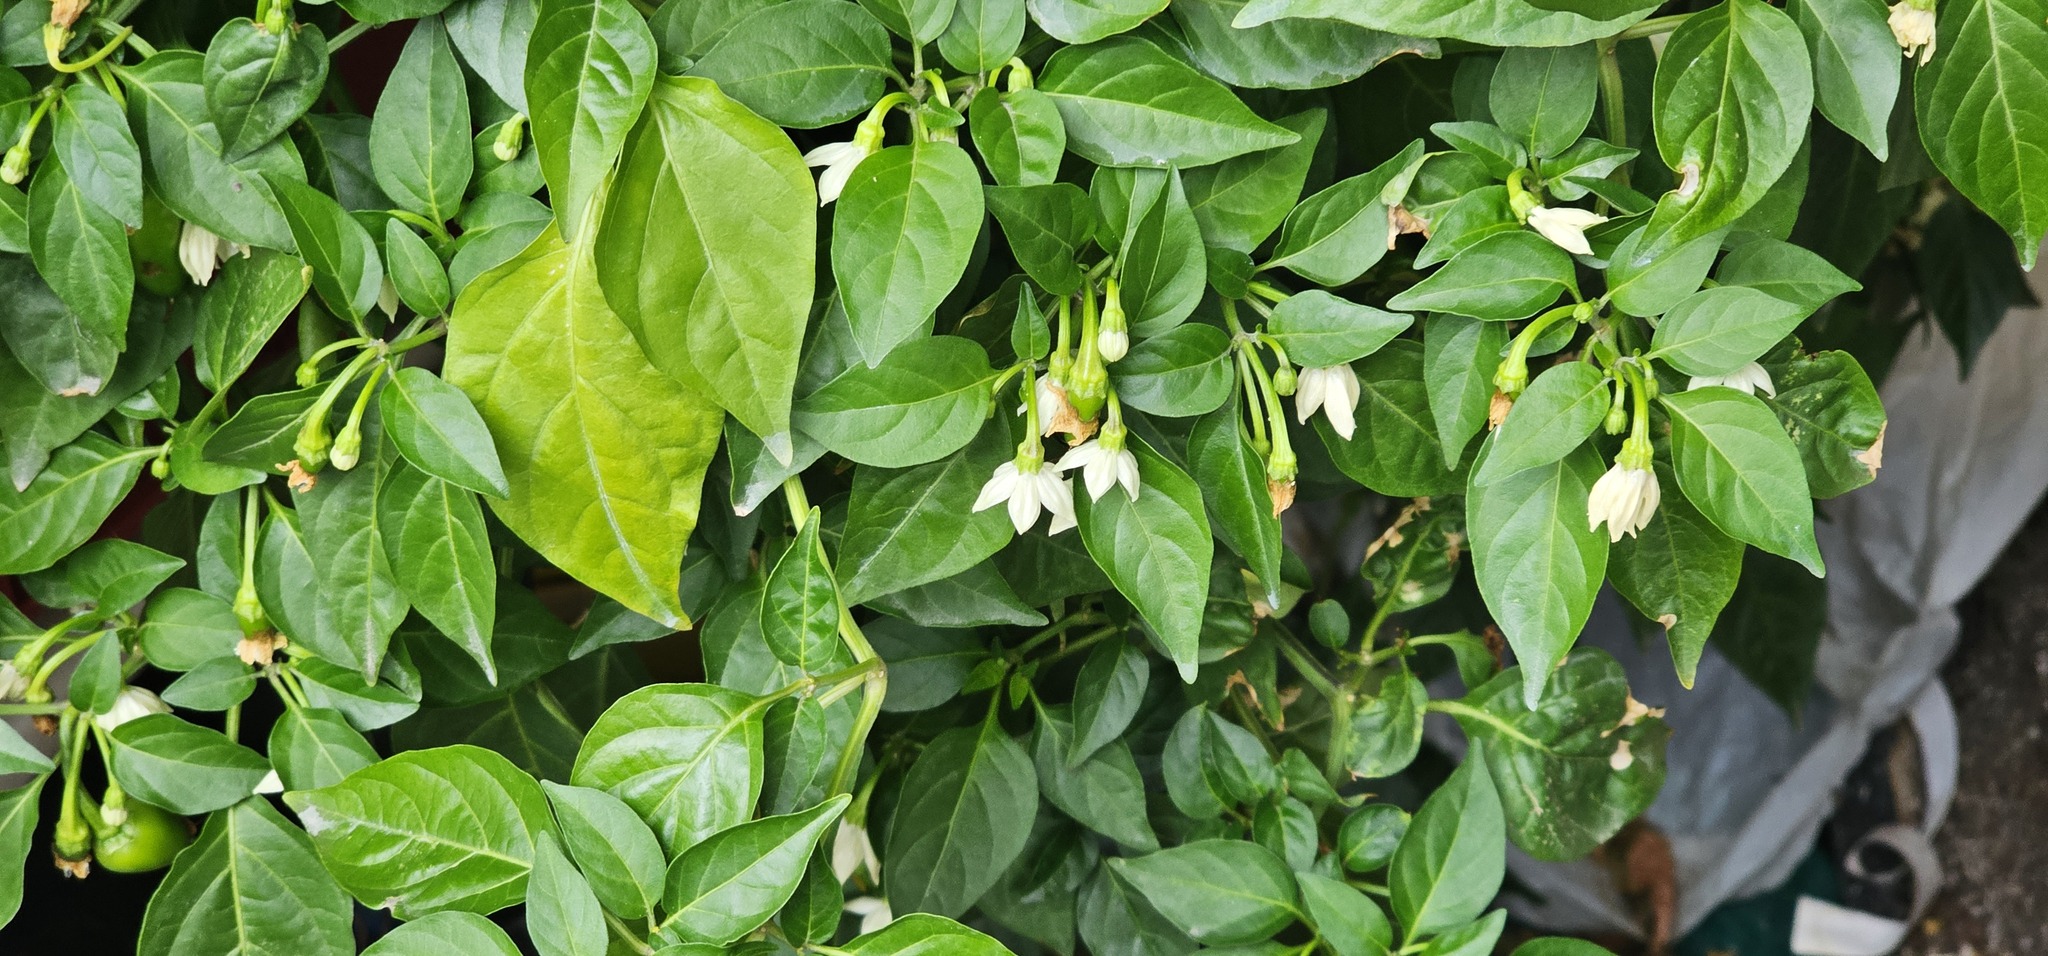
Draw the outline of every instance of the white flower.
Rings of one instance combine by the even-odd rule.
[[[1651,519],[1660,501],[1660,487],[1655,473],[1647,467],[1628,467],[1617,461],[1593,486],[1588,498],[1589,530],[1597,530],[1603,522],[1607,524],[1611,542],[1618,542],[1624,534],[1634,537]]]
[[[1580,255],[1590,255],[1592,251],[1584,234],[1587,228],[1608,221],[1606,217],[1579,208],[1567,207],[1552,208],[1537,206],[1531,209],[1527,217],[1527,224],[1546,239],[1569,252]]]
[[[1360,398],[1360,385],[1355,373],[1348,364],[1327,367],[1305,368],[1299,373],[1294,397],[1298,423],[1306,424],[1318,409],[1322,410],[1339,436],[1349,441],[1355,433],[1354,413]]]
[[[1138,499],[1140,474],[1135,456],[1119,442],[1114,448],[1099,439],[1068,450],[1058,463],[1058,470],[1063,473],[1077,468],[1081,469],[1085,487],[1092,501],[1100,500],[1114,486],[1121,484],[1130,499],[1134,501]]]
[[[983,488],[972,509],[979,512],[1006,501],[1009,515],[1018,534],[1026,532],[1036,521],[1041,509],[1053,515],[1048,533],[1056,534],[1075,525],[1071,483],[1058,477],[1054,471],[1043,468],[1042,463],[1031,465],[1027,472],[1014,460],[1000,464]]]
[[[864,827],[841,819],[836,831],[831,853],[831,868],[837,880],[843,884],[865,865],[870,883],[879,883],[881,871],[881,863]]]
[[[0,665],[0,700],[19,699],[31,684],[29,676],[20,672],[11,661]]]
[[[1935,51],[1937,35],[1935,12],[1930,8],[1921,6],[1914,0],[1904,0],[1889,7],[1888,24],[1905,57],[1914,58],[1917,52],[1919,65],[1924,66],[1930,61]]]
[[[1098,332],[1096,342],[1097,351],[1105,362],[1113,363],[1118,361],[1128,354],[1129,346],[1129,334],[1123,329],[1103,329]]]
[[[283,792],[284,787],[277,771],[273,769],[262,778],[255,787],[253,793],[259,795],[277,794]]]
[[[876,897],[864,896],[847,900],[843,907],[845,911],[861,918],[858,934],[863,935],[875,932],[889,925],[893,920],[893,915],[887,900]]]
[[[1688,390],[1717,386],[1732,388],[1747,394],[1754,394],[1759,391],[1773,399],[1776,395],[1775,387],[1767,370],[1754,361],[1725,375],[1691,376],[1688,385]]]
[[[196,223],[186,222],[182,228],[179,240],[179,261],[195,285],[205,286],[209,284],[219,263],[223,262],[232,254],[238,251],[246,257],[249,247],[229,242]]]
[[[857,139],[852,141],[830,143],[817,147],[804,155],[804,161],[808,167],[825,167],[818,180],[817,187],[820,207],[835,201],[839,197],[856,167],[874,151],[871,147],[865,146]]]
[[[130,685],[121,690],[116,701],[107,712],[94,716],[94,721],[102,730],[111,731],[128,722],[148,715],[170,713],[172,708],[150,690]]]

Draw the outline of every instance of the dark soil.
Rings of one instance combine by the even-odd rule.
[[[1912,956],[2028,956],[2048,953],[2048,742],[2043,732],[2048,723],[2048,506],[2036,511],[1964,606],[1963,643],[1941,676],[1958,710],[1961,746],[1960,777],[1952,809],[1935,841],[1948,881],[1902,953]]]

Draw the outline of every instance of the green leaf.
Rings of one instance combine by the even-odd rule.
[[[112,376],[118,372],[124,337],[107,325],[107,315],[85,317],[72,310],[44,280],[28,255],[0,255],[0,294],[5,294],[11,308],[0,312],[0,335],[15,366],[30,381],[32,401],[42,402],[44,393],[67,399],[104,393]],[[33,476],[10,467],[17,487]]]
[[[866,625],[866,634],[894,677],[882,708],[889,712],[919,711],[940,705],[957,695],[970,671],[988,652],[970,631],[921,627],[906,622],[884,619]]]
[[[1246,562],[1247,567],[1265,588],[1268,605],[1278,607],[1284,552],[1281,529],[1266,482],[1265,462],[1248,440],[1237,404],[1232,402],[1198,419],[1188,433],[1187,455],[1189,470],[1200,487],[1217,536]]]
[[[256,691],[256,674],[237,657],[210,657],[164,688],[164,702],[181,710],[226,710],[245,700]],[[118,650],[115,659],[115,690],[121,690],[121,666]],[[71,685],[75,693],[82,684],[75,677]],[[81,670],[91,661],[80,661]],[[104,706],[92,709],[104,712]],[[276,746],[269,753],[276,754]]]
[[[1588,494],[1603,470],[1597,452],[1583,447],[1553,462],[1531,468],[1495,482],[1470,488],[1467,508],[1475,572],[1480,591],[1524,669],[1526,701],[1533,704],[1541,697],[1545,679],[1558,661],[1562,660],[1586,623],[1608,564],[1608,545],[1602,533],[1590,529],[1586,520]]]
[[[815,128],[846,120],[869,109],[881,96],[887,78],[896,75],[891,59],[889,35],[883,24],[862,7],[837,0],[793,0],[767,5],[736,23],[690,68],[692,74],[714,80],[725,93],[781,127]]]
[[[317,24],[295,24],[278,35],[247,18],[237,18],[224,24],[207,45],[202,73],[206,103],[226,155],[241,157],[271,142],[308,111],[317,100],[328,78],[329,63],[326,38]]]
[[[437,14],[450,5],[450,0],[340,0],[340,6],[358,21],[373,24],[380,24],[425,17]]]
[[[1166,0],[1026,0],[1032,20],[1049,35],[1067,44],[1087,44],[1131,30],[1166,8]]]
[[[1216,819],[1228,809],[1260,800],[1278,784],[1278,775],[1260,740],[1249,731],[1221,717],[1206,707],[1197,705],[1183,713],[1170,733],[1162,757],[1162,771],[1170,800],[1183,814],[1196,819]]]
[[[1143,650],[1128,642],[1119,640],[1100,644],[1089,656],[1076,680],[1073,700],[1071,743],[1063,757],[1068,765],[1078,764],[1109,744],[1122,738],[1143,704],[1150,675],[1149,657]]]
[[[1683,493],[1724,533],[1771,553],[1796,560],[1816,577],[1824,575],[1824,565],[1814,538],[1811,498],[1797,449],[1766,406],[1754,397],[1727,388],[1715,387],[1659,397],[1672,422],[1672,460]]]
[[[905,467],[937,460],[965,446],[981,430],[993,403],[989,388],[996,375],[980,345],[956,336],[935,336],[905,342],[872,368],[857,364],[797,403],[793,417],[796,428],[816,438],[831,451],[861,464],[882,467]]]
[[[1475,920],[1496,895],[1504,876],[1505,824],[1502,807],[1481,744],[1475,740],[1459,768],[1422,804],[1395,852],[1388,873],[1391,906],[1403,929],[1403,939],[1413,940],[1443,932]]]
[[[340,712],[331,709],[292,707],[273,724],[266,748],[285,787],[292,790],[306,790],[337,785],[353,773],[376,763],[379,759],[375,750],[363,736],[347,723]],[[248,669],[238,661],[231,661],[246,674]]]
[[[184,588],[170,588],[159,593],[149,604],[139,631],[139,644],[153,667],[173,671],[188,671],[204,662],[232,654],[241,636],[239,626],[227,601],[208,593]]]
[[[1190,209],[1178,171],[1142,169],[1120,174],[1129,180],[1129,211],[1117,253],[1116,273],[1121,282],[1120,293],[1132,336],[1153,336],[1177,326],[1191,314],[1203,294],[1207,270],[1200,228]]]
[[[782,662],[813,674],[820,661],[830,660],[839,645],[837,637],[840,618],[839,594],[831,567],[819,543],[820,512],[814,507],[803,521],[803,527],[786,548],[768,575],[760,604],[761,626],[769,650]]]
[[[1876,159],[1883,161],[1888,155],[1890,116],[1899,91],[1900,73],[1894,54],[1899,46],[1888,25],[1883,0],[1795,0],[1786,6],[1801,29],[1814,69],[1816,107],[1834,125],[1867,146]]]
[[[1095,208],[1088,195],[1072,183],[1049,183],[1034,185],[984,187],[987,202],[1020,265],[1035,283],[1054,295],[1071,295],[1079,290],[1083,277],[1078,261],[1096,229]]]
[[[863,468],[856,471],[839,550],[843,596],[848,605],[867,603],[871,598],[946,578],[980,564],[1000,550],[1014,536],[1006,516],[1000,509],[971,510],[987,477],[1011,454],[1008,428],[997,426],[985,428],[973,443],[944,459],[902,470]],[[836,604],[830,629],[836,634]]]
[[[822,849],[812,855],[792,896],[775,918],[776,925],[786,939],[797,944],[828,941],[836,934],[843,912],[845,897],[841,883],[830,866],[829,856]]]
[[[1639,20],[1658,5],[1648,0],[1623,0],[1597,9],[1605,16],[1596,18],[1568,9],[1556,9],[1519,0],[1423,0],[1361,3],[1356,0],[1253,0],[1237,17],[1234,25],[1244,29],[1282,18],[1318,18],[1338,20],[1378,30],[1421,37],[1449,37],[1492,46],[1561,47],[1611,35]]]
[[[1394,157],[1368,172],[1342,180],[1301,201],[1286,215],[1276,247],[1261,269],[1284,267],[1319,284],[1333,287],[1347,284],[1361,276],[1385,254],[1387,241],[1387,206],[1398,203],[1424,157],[1422,141],[1415,140]]]
[[[1296,875],[1306,915],[1333,956],[1385,956],[1392,951],[1392,928],[1379,906],[1358,890],[1339,880],[1315,873],[1301,872]]]
[[[430,317],[440,316],[447,311],[451,298],[446,269],[425,241],[407,225],[395,218],[386,221],[384,253],[391,281],[400,300],[417,314]]]
[[[253,397],[208,436],[199,447],[204,460],[217,465],[245,468],[268,474],[278,465],[296,459],[293,447],[297,434],[308,413],[325,389],[324,384],[288,392],[272,392]]]
[[[1111,874],[1133,887],[1177,927],[1203,944],[1224,945],[1264,941],[1297,919],[1297,890],[1293,876],[1281,859],[1260,845],[1236,840],[1202,840],[1135,858],[1115,858],[1107,862]]]
[[[1428,389],[1424,382],[1423,350],[1416,342],[1395,340],[1355,365],[1360,384],[1360,404],[1356,414],[1358,426],[1351,440],[1344,439],[1335,432],[1326,416],[1316,416],[1314,429],[1335,464],[1346,476],[1381,494],[1398,497],[1434,495],[1453,491],[1458,485],[1456,477],[1444,464],[1439,450],[1440,436],[1429,407]]]
[[[22,582],[41,605],[75,612],[92,611],[94,616],[75,623],[82,626],[119,615],[149,597],[156,588],[185,566],[186,561],[127,540],[103,539],[86,544],[69,554],[49,570],[25,577]]]
[[[1557,937],[1531,939],[1514,949],[1514,956],[1609,956],[1608,951],[1595,944],[1582,940]]]
[[[49,778],[46,773],[17,788],[0,793],[0,927],[9,923],[18,912],[24,889],[24,871],[38,821],[41,790]]]
[[[898,918],[882,929],[856,938],[841,948],[853,956],[935,956],[941,953],[951,956],[1010,956],[1010,951],[994,939],[944,917],[923,913],[910,913]]]
[[[766,923],[791,897],[820,838],[838,819],[852,797],[842,794],[804,812],[771,817],[735,826],[683,851],[669,868],[663,894],[663,907],[667,914],[660,926],[659,935],[672,940],[727,944]]]
[[[1480,956],[1493,952],[1505,928],[1508,912],[1504,909],[1497,909],[1475,921],[1445,932],[1432,939],[1422,951],[1423,956]],[[1592,943],[1582,944],[1597,949]]]
[[[1469,695],[1456,715],[1470,738],[1484,742],[1484,760],[1498,786],[1499,798],[1515,844],[1541,860],[1571,860],[1591,852],[1650,806],[1664,782],[1664,747],[1670,731],[1659,718],[1632,711],[1626,677],[1618,663],[1603,651],[1589,650],[1572,655],[1551,679],[1553,689],[1536,708],[1525,708],[1515,692],[1522,680],[1512,667]]]
[[[427,915],[399,926],[365,950],[362,956],[435,956],[448,953],[462,953],[466,956],[518,956],[519,951],[503,930],[483,917],[468,912],[441,912]]]
[[[868,604],[875,609],[925,626],[937,628],[964,628],[1003,625],[1034,627],[1046,624],[1046,618],[1018,595],[992,564],[982,564],[947,578],[872,599]]]
[[[1175,418],[1208,414],[1227,402],[1237,386],[1236,366],[1231,364],[1229,335],[1213,325],[1193,323],[1175,326],[1165,332],[1138,340],[1124,358],[1113,366],[1110,379],[1115,384],[1119,400],[1140,411]]]
[[[1505,50],[1488,86],[1491,117],[1537,158],[1557,156],[1575,143],[1593,116],[1597,92],[1598,53],[1592,42],[1573,45],[1543,48],[1519,47]]]
[[[1116,739],[1078,761],[1070,761],[1069,754],[1077,740],[1066,707],[1038,709],[1039,721],[1033,736],[1034,765],[1040,791],[1051,804],[1067,816],[1133,850],[1150,853],[1160,847],[1146,814],[1146,787],[1128,745]]]
[[[836,205],[832,243],[833,272],[860,351],[871,369],[881,362],[893,347],[927,329],[934,312],[962,278],[982,224],[984,210],[978,170],[964,150],[947,143],[927,142],[887,148],[863,161]]]
[[[1251,152],[1287,145],[1300,139],[1297,133],[1261,120],[1224,87],[1142,39],[1120,37],[1089,45],[1059,49],[1047,63],[1036,85],[1056,102],[1067,129],[1072,150],[1087,160],[1106,166],[1197,167]]]
[[[76,84],[63,90],[62,107],[53,118],[51,153],[65,169],[79,193],[102,212],[135,230],[143,226],[143,191],[140,152],[121,107],[108,92],[90,84]]]
[[[1328,111],[1313,108],[1277,120],[1278,124],[1301,137],[1295,143],[1239,156],[1181,174],[1189,202],[1207,245],[1251,253],[1279,228],[1299,196],[1327,124]],[[1173,10],[1217,8],[1229,0],[1185,0]]]
[[[682,551],[696,521],[702,480],[718,441],[721,413],[706,400],[665,376],[646,361],[597,288],[588,246],[569,246],[546,234],[520,257],[475,282],[457,301],[444,369],[447,380],[475,400],[505,467],[509,496],[490,505],[501,521],[558,567],[637,612],[675,627],[684,621],[678,595]],[[602,522],[589,521],[588,503],[603,501]],[[578,436],[580,441],[556,442],[558,435]]]
[[[1115,879],[1107,868],[1100,867],[1081,889],[1076,912],[1076,928],[1091,953],[1101,956],[1181,956],[1191,951],[1195,945],[1123,881]]]
[[[1934,163],[1964,195],[1999,222],[2013,238],[2022,266],[2031,268],[2048,221],[2048,153],[2041,148],[2048,140],[2048,114],[2038,107],[2037,92],[2048,80],[2048,3],[2043,0],[1959,0],[1940,8],[1935,59],[1915,74],[1914,97],[1920,139]]]
[[[1480,160],[1489,175],[1496,179],[1506,179],[1515,169],[1530,166],[1527,147],[1513,138],[1509,132],[1490,122],[1441,122],[1431,125],[1430,131],[1464,154]]]
[[[1518,398],[1496,434],[1484,464],[1472,473],[1474,485],[1488,484],[1524,470],[1553,462],[1579,447],[1599,428],[1614,399],[1607,375],[1591,363],[1571,362],[1542,371]]]
[[[1590,193],[1589,183],[1598,188],[1610,174],[1637,156],[1638,150],[1619,147],[1601,140],[1588,138],[1579,140],[1559,155],[1539,161],[1536,169],[1544,179],[1546,191],[1557,199],[1567,202],[1575,201]]]
[[[1648,618],[1664,627],[1679,679],[1688,688],[1692,687],[1699,659],[1717,619],[1736,588],[1742,562],[1743,544],[1722,533],[1682,495],[1665,495],[1649,524],[1639,534],[1613,544],[1608,574],[1616,590]],[[1676,481],[1668,468],[1657,468],[1660,485],[1672,487]]]
[[[527,887],[526,920],[536,950],[544,956],[602,956],[607,952],[609,941],[604,913],[590,885],[562,852],[552,834],[543,833],[536,843],[531,876]]]
[[[1437,430],[1446,466],[1454,469],[1463,458],[1465,449],[1487,420],[1493,386],[1491,379],[1509,339],[1506,325],[1447,314],[1431,315],[1425,320],[1424,345],[1424,378],[1429,409]]]
[[[1411,316],[1388,312],[1342,299],[1323,291],[1310,289],[1290,296],[1274,308],[1265,330],[1282,345],[1292,363],[1305,367],[1323,367],[1348,364],[1368,356],[1405,331],[1414,322]]]
[[[196,726],[169,714],[153,714],[122,723],[110,733],[114,744],[112,762],[115,777],[130,795],[177,813],[195,815],[225,808],[248,798],[271,767],[262,756],[213,730]]]
[[[81,656],[71,676],[68,697],[71,706],[86,714],[104,714],[112,710],[122,689],[122,651],[119,638],[101,638],[94,641],[88,651]]]
[[[425,369],[415,366],[398,369],[379,397],[384,432],[419,471],[470,490],[504,499],[510,491],[490,433],[470,397]]]
[[[797,151],[782,131],[722,94],[711,81],[666,76],[656,81],[645,115],[628,137],[597,234],[599,281],[609,302],[656,367],[720,404],[768,444],[778,460],[789,457],[789,409],[812,292],[816,219],[809,176]]]
[[[1778,390],[1776,396],[1762,396],[1800,450],[1810,492],[1816,498],[1833,497],[1870,483],[1876,477],[1877,457],[1870,453],[1882,440],[1887,417],[1876,390],[1856,359],[1847,352],[1827,351],[1808,356],[1797,356],[1768,368]]]
[[[341,783],[316,790],[286,792],[285,799],[300,818],[330,873],[358,900],[407,920],[446,910],[485,914],[524,901],[535,842],[551,828],[547,802],[536,782],[498,754],[468,745],[404,752],[351,775]]]
[[[582,721],[569,713],[565,705],[545,683],[537,681],[468,705],[429,708],[395,727],[391,745],[399,751],[457,744],[471,744],[501,753],[523,770],[543,781],[567,779],[571,773],[575,756],[583,740]]]
[[[481,508],[474,494],[399,462],[391,471],[379,495],[379,535],[398,588],[428,622],[475,660],[487,678],[495,681],[498,673],[490,651],[496,595],[496,571]]]
[[[0,482],[0,574],[23,574],[47,568],[89,538],[127,494],[142,469],[142,456],[95,433],[87,433],[75,442],[55,451],[46,467],[24,487],[18,489],[10,482]]]
[[[372,310],[381,291],[384,270],[380,256],[367,230],[328,195],[302,183],[274,177],[267,182],[282,208],[298,255],[313,269],[313,286],[330,309],[353,322],[360,323]]]
[[[8,733],[0,733],[0,773],[16,773],[41,774],[50,772],[55,766],[52,758],[22,737],[21,733],[10,726]]]
[[[1624,238],[1614,251],[1605,275],[1611,301],[1619,308],[1632,315],[1649,316],[1661,315],[1698,290],[1718,255],[1726,230],[1715,230],[1672,248],[1655,229],[1641,228]]]
[[[1434,40],[1389,34],[1331,20],[1301,19],[1272,21],[1242,28],[1232,22],[1246,6],[1245,0],[1174,0],[1169,8],[1195,65],[1231,86],[1256,88],[1317,89],[1348,82],[1404,52],[1435,59],[1440,53]]]
[[[1763,291],[1778,299],[1815,311],[1838,296],[1862,289],[1861,284],[1843,274],[1818,254],[1787,242],[1758,238],[1736,247],[1720,263],[1715,276],[1718,284],[1741,286]]]
[[[963,73],[980,73],[992,71],[1008,61],[1018,50],[1026,29],[1026,5],[1024,0],[956,0],[950,22],[937,39],[939,51],[948,63]]]
[[[1384,867],[1391,859],[1411,822],[1410,815],[1398,806],[1382,803],[1370,803],[1351,811],[1344,819],[1338,834],[1338,852],[1344,869],[1354,873],[1369,873]]]
[[[933,42],[949,25],[954,11],[954,0],[861,0],[861,5],[887,26],[889,30],[920,46],[926,46]]]
[[[390,725],[418,711],[422,693],[417,673],[388,657],[375,685],[368,684],[355,672],[317,659],[303,658],[293,664],[301,684],[313,706],[339,710],[357,729],[370,730]],[[266,594],[265,607],[271,606]]]
[[[525,87],[534,142],[561,237],[576,239],[588,208],[625,144],[626,137],[649,98],[655,74],[656,49],[645,19],[627,0],[540,0],[525,65]]]
[[[1183,470],[1134,437],[1127,448],[1138,460],[1141,491],[1135,502],[1123,494],[1107,494],[1095,502],[1078,495],[1076,503],[1081,538],[1092,556],[1159,639],[1186,682],[1194,679],[1214,545],[1200,490]]]
[[[1653,91],[1653,122],[1659,153],[1665,164],[1694,186],[1669,193],[1661,202],[1650,226],[1676,243],[1693,239],[1730,223],[1757,204],[1792,163],[1803,142],[1813,101],[1813,74],[1799,29],[1789,16],[1761,0],[1727,0],[1688,19],[1671,34],[1658,64]]]
[[[974,142],[995,183],[1007,186],[1039,186],[1053,183],[1067,148],[1067,130],[1058,107],[1050,97],[1035,89],[1007,91],[987,90],[976,96],[968,111],[968,127]]]
[[[506,104],[522,114],[529,112],[523,79],[528,57],[530,39],[537,19],[538,5],[530,0],[470,0],[453,6],[443,16],[445,28],[466,65]]]
[[[244,373],[311,287],[312,270],[291,256],[265,249],[253,251],[249,257],[236,256],[221,264],[211,285],[199,296],[193,346],[194,367],[200,383],[217,392],[225,389]]]
[[[133,292],[134,270],[122,221],[93,202],[60,162],[44,162],[38,167],[28,194],[29,246],[38,273],[70,311],[118,350],[125,338]],[[81,380],[78,387],[95,392],[113,370],[111,354],[92,380]]]
[[[653,832],[625,803],[600,790],[543,782],[542,786],[552,803],[563,843],[603,906],[627,919],[641,919],[653,913],[663,885],[666,862]]]
[[[1422,722],[1430,698],[1422,682],[1404,670],[1386,677],[1377,694],[1361,703],[1351,719],[1353,747],[1347,767],[1354,778],[1382,778],[1392,776],[1412,764],[1420,750],[1423,729]]]
[[[985,720],[977,727],[956,727],[941,734],[924,749],[903,780],[903,798],[890,822],[884,861],[892,882],[891,905],[904,910],[956,915],[970,909],[1022,852],[1038,809],[1038,782],[1030,755],[993,720]]]
[[[1391,308],[1410,311],[1447,312],[1489,321],[1509,321],[1527,318],[1553,304],[1562,292],[1577,288],[1571,255],[1532,231],[1516,231],[1493,235],[1464,250],[1418,284],[1394,296],[1388,303]]]
[[[166,51],[129,67],[116,68],[127,90],[131,124],[147,161],[143,165],[146,186],[183,220],[193,222],[232,241],[279,249],[290,248],[293,238],[265,175],[304,175],[298,160],[275,141],[242,158],[228,160],[206,103],[202,56],[196,52]]]
[[[1810,311],[1804,306],[1782,300],[1763,291],[1742,286],[1719,286],[1694,293],[1671,308],[1658,325],[1652,339],[1653,356],[1664,360],[1679,371],[1696,377],[1728,374],[1757,359],[1785,338]]]
[[[408,605],[385,546],[386,527],[377,500],[383,476],[380,459],[372,459],[347,472],[327,471],[312,491],[296,495],[300,521],[318,589],[312,594],[294,594],[298,600],[312,599],[313,628],[290,635],[329,661],[354,668],[368,681],[377,674],[393,632],[405,617]]]
[[[571,783],[605,791],[630,805],[654,830],[671,857],[714,833],[746,821],[759,795],[763,770],[761,705],[750,696],[710,685],[669,684],[645,687],[626,695],[607,709],[591,729],[576,760]]]
[[[177,856],[164,880],[152,896],[142,922],[137,956],[177,956],[197,950],[254,954],[295,953],[307,956],[347,956],[355,951],[352,902],[328,874],[321,870],[310,839],[261,797],[253,797],[208,817],[195,842]]]

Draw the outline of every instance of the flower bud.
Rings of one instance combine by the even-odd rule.
[[[1127,355],[1129,348],[1129,337],[1127,332],[1119,329],[1104,329],[1097,334],[1096,347],[1105,362],[1115,363]]]
[[[1608,411],[1603,422],[1603,429],[1606,434],[1613,435],[1621,434],[1628,426],[1629,420],[1627,412],[1618,400]]]
[[[1282,396],[1291,396],[1296,392],[1298,385],[1297,373],[1291,364],[1283,363],[1278,366],[1273,376],[1273,383],[1275,391]]]
[[[237,591],[233,604],[233,610],[244,636],[255,635],[268,630],[270,625],[252,581],[245,579]]]
[[[1121,359],[1128,353],[1129,343],[1127,317],[1121,304],[1119,284],[1112,276],[1105,282],[1105,296],[1099,320],[1100,324],[1096,342],[1097,348],[1104,360],[1112,363]]]
[[[152,476],[160,481],[167,479],[172,472],[167,458],[157,457],[150,462],[149,469]]]
[[[295,382],[299,388],[310,388],[319,381],[319,367],[317,363],[309,361],[298,366],[295,372]]]
[[[329,463],[338,470],[347,471],[355,467],[360,458],[362,438],[360,423],[356,418],[351,418],[336,437],[330,450]]]
[[[493,154],[501,163],[511,163],[519,157],[524,140],[524,129],[526,120],[523,114],[519,114],[508,120],[502,125],[493,145]]]
[[[1497,391],[1511,399],[1517,396],[1526,388],[1529,376],[1526,361],[1517,355],[1512,355],[1507,359],[1502,361],[1497,368],[1493,381]]]
[[[332,442],[324,413],[311,417],[302,428],[293,446],[299,467],[308,472],[316,472],[327,463]]]
[[[0,181],[10,185],[18,185],[26,178],[30,159],[27,147],[23,144],[17,144],[6,151],[4,159],[0,159]]]

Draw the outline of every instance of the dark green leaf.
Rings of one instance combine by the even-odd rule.
[[[815,437],[834,452],[863,465],[905,467],[939,459],[968,444],[986,421],[992,401],[989,386],[995,376],[980,345],[955,336],[937,336],[903,343],[872,369],[856,365],[795,405],[795,427]]]
[[[1475,470],[1471,478],[1475,485],[1487,484],[1529,468],[1550,463],[1578,448],[1599,428],[1614,398],[1607,376],[1591,363],[1573,362],[1543,370],[1517,400],[1497,432],[1483,466]]]
[[[896,74],[891,60],[889,35],[882,23],[860,6],[837,0],[792,0],[766,5],[733,25],[691,68],[691,73],[716,81],[725,93],[780,126],[814,128],[846,120],[867,110],[880,98],[887,78]]]
[[[248,798],[271,767],[262,756],[213,730],[196,726],[169,714],[151,714],[121,724],[110,733],[114,744],[112,762],[115,777],[129,795],[177,813],[200,814],[227,807]]]
[[[1588,494],[1602,471],[1598,454],[1585,446],[1558,460],[1470,490],[1468,513],[1475,572],[1481,593],[1524,668],[1526,700],[1532,704],[1541,697],[1545,679],[1570,648],[1588,618],[1608,564],[1608,546],[1601,533],[1590,530],[1586,519]]]
[[[992,719],[976,727],[956,727],[942,734],[926,747],[903,780],[903,800],[895,809],[884,854],[885,870],[891,875],[891,905],[902,910],[956,915],[969,909],[994,883],[1022,851],[1038,807],[1038,783],[1029,754]]]
[[[1185,680],[1193,680],[1214,544],[1199,489],[1186,473],[1135,437],[1128,448],[1138,459],[1141,491],[1135,502],[1123,494],[1108,494],[1098,501],[1076,500],[1081,537],[1089,552],[1155,633]]]
[[[202,74],[207,105],[226,155],[239,158],[274,140],[313,106],[325,85],[329,68],[327,42],[318,25],[294,24],[277,34],[247,18],[236,18],[223,25],[207,46]]]
[[[1444,932],[1476,919],[1497,893],[1504,876],[1505,824],[1502,807],[1479,742],[1474,742],[1459,769],[1423,803],[1399,844],[1388,872],[1391,905],[1402,926],[1404,939],[1412,940]]]
[[[1111,859],[1107,867],[1115,877],[1131,885],[1176,926],[1200,943],[1223,945],[1264,941],[1297,918],[1297,889],[1292,875],[1283,861],[1263,846],[1235,840],[1205,840],[1167,849],[1143,857]]]
[[[1717,386],[1660,398],[1672,421],[1672,457],[1679,484],[1688,498],[1723,532],[1766,551],[1797,561],[1818,578],[1825,570],[1814,536],[1812,502],[1797,448],[1758,398]]]
[[[366,229],[329,196],[309,186],[288,179],[272,178],[267,182],[280,204],[298,254],[313,270],[313,285],[330,309],[358,324],[369,314],[381,290],[384,271],[380,255]]]
[[[820,838],[838,819],[851,798],[843,794],[804,812],[772,817],[738,825],[694,845],[677,857],[667,872],[662,905],[667,914],[658,931],[664,939],[721,944],[730,943],[768,921],[791,897]]]
[[[292,707],[272,725],[267,750],[285,787],[292,790],[305,790],[336,785],[353,773],[378,762],[378,755],[366,739],[345,721],[339,712],[331,709]],[[247,671],[246,665],[233,661],[235,665]]]
[[[319,865],[310,839],[260,796],[209,816],[194,843],[177,857],[143,917],[137,956],[179,956],[197,950],[250,953],[292,953],[307,956],[347,956],[355,951],[351,900]]]

